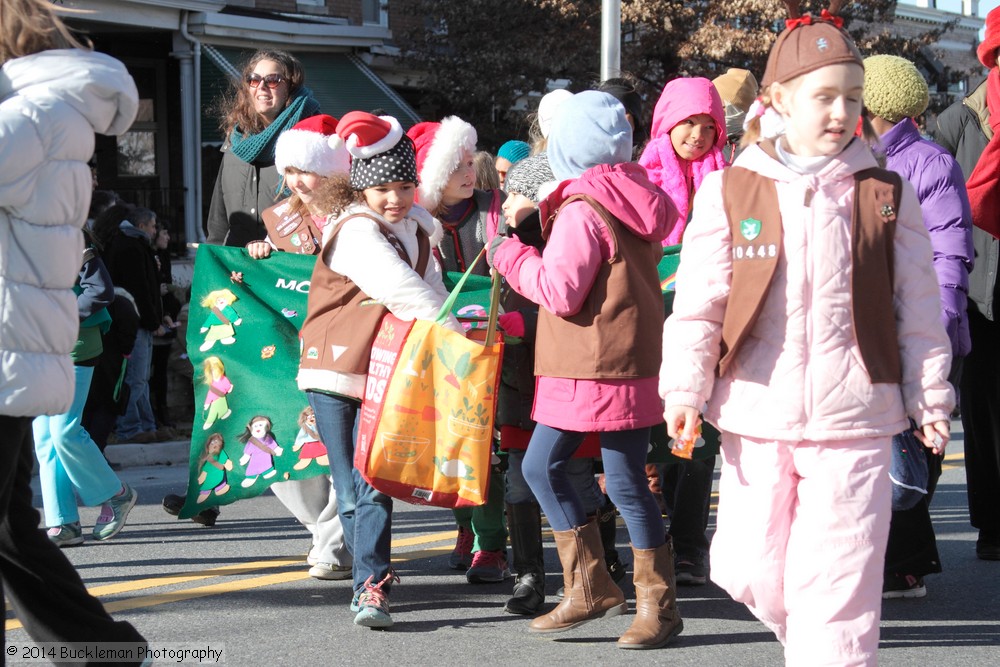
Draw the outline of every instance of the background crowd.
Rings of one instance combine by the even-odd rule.
[[[919,123],[928,103],[928,86],[912,62],[888,54],[864,58],[837,22],[836,7],[809,21],[789,2],[790,18],[760,76],[732,68],[713,80],[681,77],[666,83],[647,120],[644,102],[627,78],[599,82],[586,92],[556,90],[542,97],[527,137],[502,143],[495,156],[478,148],[476,128],[456,116],[404,128],[379,110],[324,116],[295,57],[281,50],[259,50],[245,65],[220,111],[227,140],[206,226],[208,243],[238,247],[262,262],[279,249],[263,213],[286,197],[318,234],[302,350],[369,349],[382,313],[432,320],[446,297],[441,272],[466,270],[485,252],[475,272],[503,276],[501,328],[513,339],[505,352],[497,414],[496,460],[486,503],[456,513],[457,541],[448,563],[473,584],[515,579],[505,611],[532,617],[529,632],[555,633],[629,610],[619,584],[631,565],[636,593],[634,622],[617,643],[622,649],[662,648],[684,629],[674,587],[714,581],[751,610],[785,646],[788,664],[874,664],[881,599],[926,596],[925,575],[942,572],[929,511],[958,394],[965,433],[969,502],[979,558],[1000,561],[1000,388],[994,312],[998,250],[995,109],[1000,108],[1000,9],[990,13],[979,57],[990,74],[978,89],[939,118],[935,143]],[[6,523],[25,496],[31,434],[39,466],[48,540],[36,544],[40,560],[65,573],[60,589],[83,611],[67,639],[135,633],[95,611],[71,567],[54,548],[84,543],[76,502],[102,507],[92,539],[109,539],[123,529],[137,496],[100,454],[108,442],[149,443],[187,434],[169,418],[167,369],[183,304],[191,297],[172,287],[168,222],[97,187],[92,173],[89,215],[59,223],[86,231],[79,274],[42,276],[42,285],[60,288],[63,323],[76,334],[35,359],[5,339],[0,351],[27,369],[50,368],[64,396],[30,397],[11,373],[0,388],[12,458],[3,498]],[[354,435],[368,358],[304,353],[299,375],[332,475],[271,485],[279,499],[313,536],[308,573],[317,579],[351,579],[356,625],[390,628],[392,499],[372,489],[353,467]],[[123,132],[134,115],[135,89],[120,63],[84,49],[47,10],[33,29],[46,36],[32,52],[4,47],[4,69],[31,79],[51,60],[75,77],[65,52],[89,59],[82,86],[101,103],[75,112],[96,131]],[[39,161],[37,183],[64,198],[86,173],[87,146],[68,145]],[[646,463],[651,428],[664,422],[677,443],[699,437],[702,417],[709,455],[655,466]],[[893,503],[892,450],[926,459],[927,479],[915,501]],[[674,313],[665,312],[656,266],[666,246],[682,246]],[[542,520],[550,527],[564,575],[555,608],[546,607]],[[56,602],[45,596],[32,604],[7,576],[2,572],[8,595],[25,618]],[[710,540],[707,520],[717,452],[722,456],[718,529]],[[5,230],[23,224],[23,205],[11,195],[0,200]],[[64,638],[45,614],[24,624],[34,636]],[[632,562],[614,544],[619,515],[629,534]],[[2,111],[32,99],[15,86],[3,97]],[[816,584],[820,570],[840,573],[842,586]],[[35,281],[8,269],[0,288]],[[194,519],[213,526],[220,510],[209,506]],[[358,303],[376,299],[380,310],[361,319]],[[25,17],[45,5],[37,0],[17,0]],[[176,515],[185,497],[171,494],[163,507]],[[44,167],[69,155],[72,173]],[[5,15],[0,40],[12,29]]]

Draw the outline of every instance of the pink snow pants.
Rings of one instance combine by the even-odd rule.
[[[722,437],[722,465],[716,530],[711,547],[711,578],[773,631],[784,646],[787,666],[871,666],[877,664],[884,558],[891,514],[890,437],[821,442],[767,441],[724,433]]]

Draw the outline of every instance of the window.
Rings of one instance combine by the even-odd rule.
[[[135,66],[131,71],[138,87],[140,97],[136,119],[129,131],[117,138],[117,171],[119,177],[148,177],[157,175],[158,167],[156,134],[158,127],[154,101],[156,90],[156,69]]]
[[[366,25],[371,25],[388,26],[388,0],[362,0],[362,22]]]

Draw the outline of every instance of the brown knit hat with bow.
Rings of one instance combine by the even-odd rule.
[[[863,67],[863,59],[852,39],[842,29],[843,21],[837,14],[845,2],[835,0],[831,2],[829,10],[823,9],[819,17],[801,15],[798,0],[785,0],[789,15],[786,21],[786,28],[778,37],[770,52],[761,86],[768,86],[773,83],[785,83],[797,77],[825,66],[842,63],[855,63]]]

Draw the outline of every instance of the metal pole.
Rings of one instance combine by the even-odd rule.
[[[602,81],[620,76],[621,70],[621,0],[602,0],[601,60],[600,76]]]

